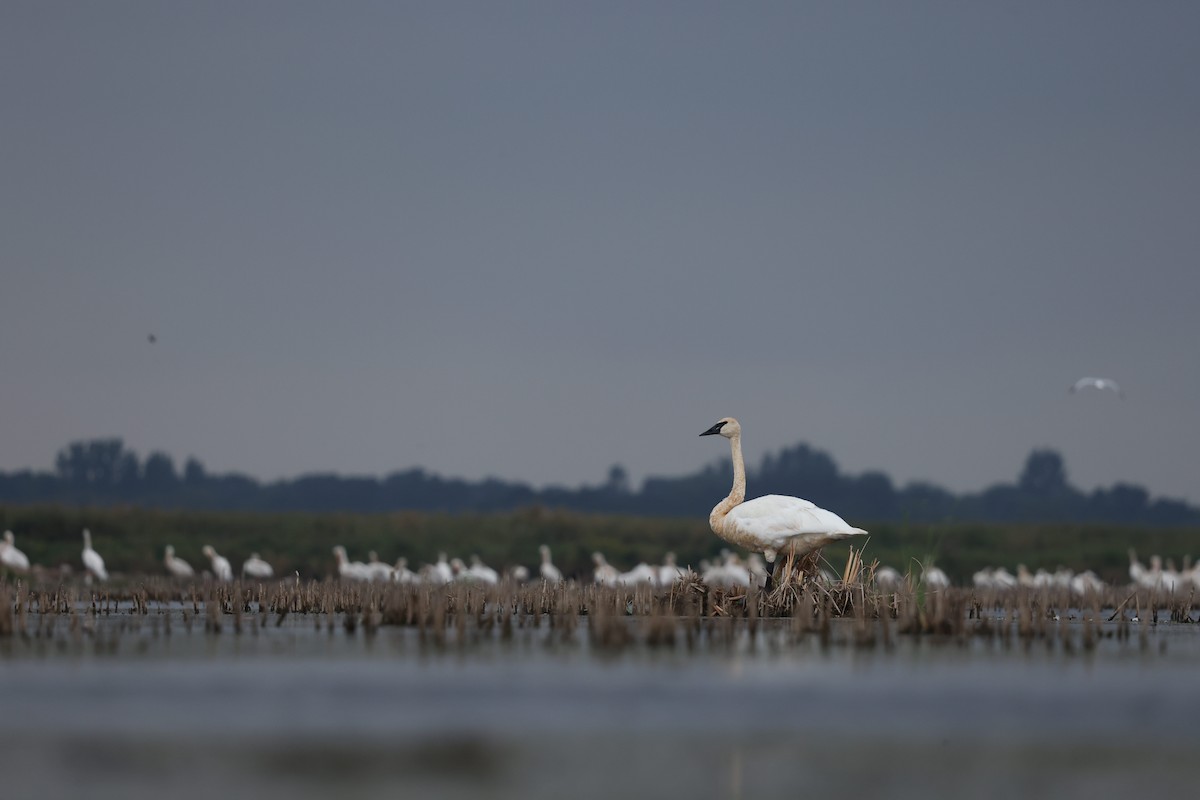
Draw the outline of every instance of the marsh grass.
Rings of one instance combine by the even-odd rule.
[[[577,647],[584,642],[596,653],[619,653],[631,647],[688,651],[731,649],[748,643],[777,648],[814,640],[821,647],[892,648],[900,636],[961,645],[975,639],[1003,648],[1040,646],[1068,654],[1092,652],[1103,638],[1130,641],[1147,650],[1150,630],[1159,623],[1195,623],[1196,593],[1167,594],[1126,586],[1075,597],[1063,589],[980,591],[959,588],[920,592],[907,583],[894,592],[879,592],[871,582],[874,565],[864,565],[861,551],[851,551],[836,580],[822,580],[816,563],[797,559],[774,590],[711,588],[694,576],[659,589],[648,585],[616,588],[575,582],[483,585],[374,584],[331,580],[179,581],[156,577],[88,588],[80,582],[0,578],[0,638],[93,640],[98,652],[115,652],[121,634],[149,628],[154,636],[170,636],[177,627],[211,636],[254,636],[296,618],[307,619],[316,631],[370,639],[383,629],[413,630],[421,648],[462,650],[483,642],[538,641],[549,647]]]

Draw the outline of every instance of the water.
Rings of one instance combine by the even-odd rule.
[[[582,631],[564,645],[548,646],[546,628],[517,630],[511,642],[490,635],[436,647],[410,629],[383,628],[373,635],[294,616],[282,624],[212,635],[194,627],[100,617],[90,636],[60,628],[42,637],[0,639],[0,770],[4,797],[160,798],[273,797],[546,797],[679,796],[729,798],[837,793],[852,797],[1092,797],[1151,791],[1191,796],[1200,777],[1195,676],[1200,660],[1200,630],[1188,625],[1146,626],[1146,637],[1102,638],[1094,651],[1067,653],[1055,641],[1005,647],[995,640],[969,640],[964,644],[898,637],[894,648],[821,647],[816,636],[788,645],[782,628],[765,637],[701,640],[696,649],[632,647],[614,651],[593,649]]]

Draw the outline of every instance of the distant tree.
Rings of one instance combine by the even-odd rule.
[[[1061,455],[1055,451],[1047,449],[1035,449],[1028,457],[1018,481],[1018,487],[1022,492],[1042,496],[1047,496],[1062,493],[1068,489],[1065,466]]]
[[[609,470],[605,487],[608,492],[618,495],[624,495],[630,493],[630,484],[628,474],[625,468],[619,464],[614,464]]]
[[[179,480],[173,461],[169,455],[161,452],[153,452],[147,457],[143,471],[143,483],[146,489],[154,493],[166,492],[176,488]]]
[[[126,455],[121,438],[73,442],[57,454],[55,461],[56,472],[61,479],[75,487],[110,487],[117,484],[122,471],[122,465],[128,463],[122,457]]]
[[[199,460],[194,457],[189,457],[186,461],[184,467],[183,478],[184,482],[190,485],[195,485],[203,483],[207,479],[207,474],[204,466]]]

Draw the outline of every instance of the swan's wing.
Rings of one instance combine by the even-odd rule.
[[[782,543],[791,538],[808,534],[825,535],[836,538],[865,534],[864,530],[852,526],[835,513],[821,508],[809,501],[795,497],[776,495],[767,495],[743,503],[732,509],[727,517],[739,530],[758,539]]]

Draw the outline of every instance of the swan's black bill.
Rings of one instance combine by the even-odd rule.
[[[700,434],[700,436],[713,435],[719,434],[721,430],[725,423],[723,422],[719,422],[711,427],[711,428]]]

